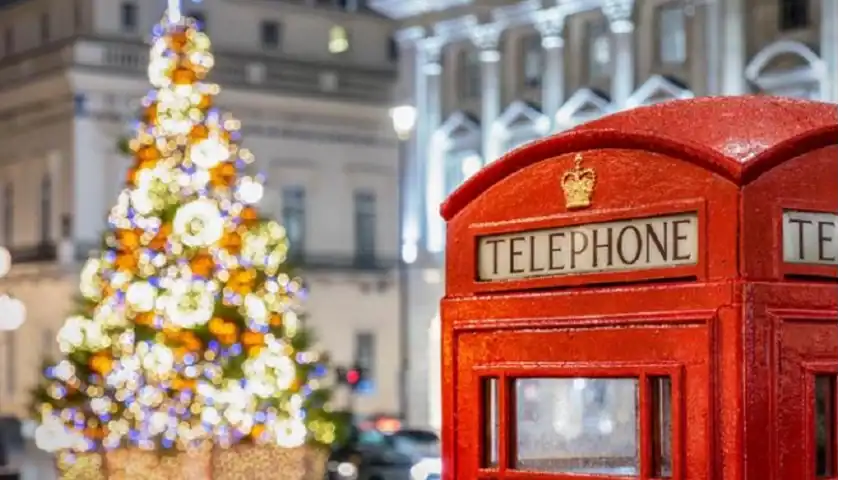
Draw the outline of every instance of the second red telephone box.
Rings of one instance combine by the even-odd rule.
[[[443,349],[443,478],[448,480],[537,478],[781,480],[836,477],[837,265],[837,106],[773,98],[747,97],[681,101],[617,114],[516,150],[481,171],[448,198],[442,213],[448,222],[446,296],[442,302]]]

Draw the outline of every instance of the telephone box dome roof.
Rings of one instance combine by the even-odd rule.
[[[522,168],[559,155],[592,149],[615,148],[653,151],[694,163],[739,185],[747,184],[769,169],[788,159],[812,150],[837,143],[837,105],[768,96],[741,96],[737,97],[710,97],[673,101],[621,112],[590,122],[573,129],[533,142],[510,152],[484,168],[453,192],[442,206],[441,215],[448,221],[473,200],[493,185]]]

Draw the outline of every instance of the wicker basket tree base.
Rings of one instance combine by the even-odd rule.
[[[57,459],[58,480],[320,480],[324,478],[326,455],[323,451],[308,447],[289,449],[263,445],[239,445],[229,449],[217,449],[213,451],[199,451],[163,456],[153,452],[129,449],[116,450],[103,454],[80,454],[69,458],[61,457]]]
[[[211,450],[204,450],[184,452],[173,455],[159,455],[155,452],[127,449],[106,452],[106,479],[111,480],[210,480]]]
[[[240,445],[230,449],[215,450],[213,454],[213,466],[212,471],[214,480],[322,480],[324,477],[326,454],[322,451],[308,447],[285,449],[267,445]]]
[[[57,480],[103,480],[104,476],[103,466],[103,456],[99,453],[85,453],[87,454],[64,455],[60,455],[56,458]]]

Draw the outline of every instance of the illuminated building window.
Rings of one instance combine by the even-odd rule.
[[[662,63],[667,64],[681,64],[685,62],[687,57],[687,47],[685,14],[682,5],[671,5],[660,8],[658,14],[659,30],[659,58]]]
[[[339,25],[334,25],[329,32],[329,36],[328,49],[330,53],[335,54],[343,53],[349,50],[349,44],[348,33],[346,29]]]
[[[589,50],[588,55],[589,77],[593,80],[609,76],[611,72],[611,46],[609,30],[605,21],[589,23],[587,33]]]
[[[543,73],[544,63],[544,56],[539,35],[531,35],[524,40],[523,57],[523,69],[525,86],[529,88],[534,88],[540,86]]]

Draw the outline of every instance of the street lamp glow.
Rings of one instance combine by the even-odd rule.
[[[26,310],[24,304],[18,299],[3,294],[0,298],[0,331],[14,331],[21,327],[25,320],[26,314]]]
[[[5,277],[9,272],[11,268],[12,260],[10,252],[4,247],[0,247],[0,278]]]
[[[461,166],[463,175],[467,179],[473,175],[478,172],[481,167],[481,160],[479,156],[475,155],[470,155],[465,158],[462,162]]]
[[[417,258],[418,253],[418,249],[416,244],[412,242],[408,242],[403,244],[401,253],[402,259],[405,263],[410,264],[414,263]]]
[[[417,112],[414,106],[408,105],[401,105],[395,107],[390,110],[390,116],[392,119],[394,130],[400,139],[407,139],[415,126]]]

